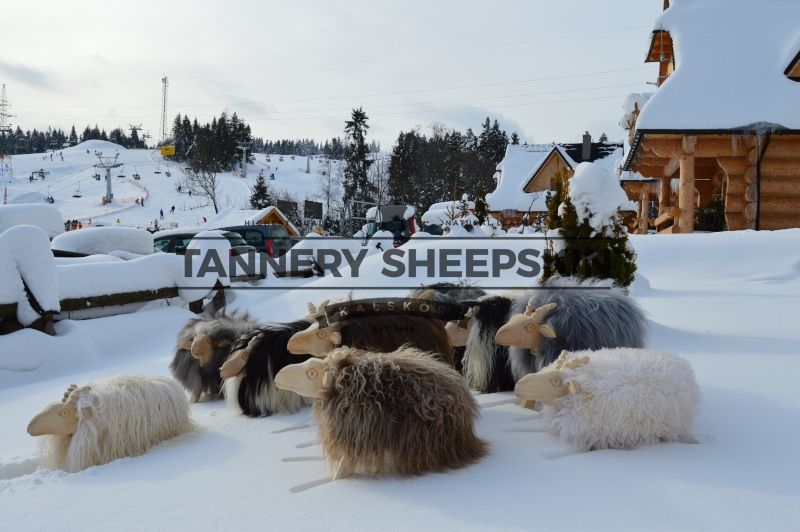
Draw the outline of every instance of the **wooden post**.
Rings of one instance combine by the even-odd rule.
[[[649,195],[646,186],[640,196],[640,212],[639,214],[640,218],[638,230],[638,234],[647,234],[649,226]]]
[[[681,233],[689,233],[693,232],[694,226],[695,204],[695,157],[693,154],[697,138],[692,136],[684,136],[682,144],[683,152],[680,156],[679,167],[680,180],[679,185],[679,205],[680,213],[678,226]]]
[[[668,209],[671,205],[671,177],[660,177],[659,198],[659,215],[664,214]]]

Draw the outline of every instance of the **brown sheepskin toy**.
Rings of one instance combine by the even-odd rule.
[[[479,414],[479,408],[466,383],[459,373],[426,353],[407,347],[388,353],[374,353],[346,347],[332,350],[324,359],[312,358],[303,363],[285,367],[276,375],[275,386],[314,398],[313,413],[319,425],[319,434],[325,456],[334,469],[334,479],[356,474],[409,476],[460,468],[478,461],[488,453],[488,444],[477,437],[474,431],[474,423]]]

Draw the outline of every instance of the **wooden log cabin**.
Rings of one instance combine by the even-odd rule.
[[[622,169],[645,177],[622,182],[630,198],[641,202],[638,231],[644,233],[653,225],[660,233],[685,233],[694,231],[696,207],[709,204],[717,193],[723,200],[727,230],[800,228],[800,35],[800,2],[792,0],[761,0],[757,2],[730,2],[726,0],[664,0],[664,11],[656,22],[645,61],[659,64],[656,92],[649,97],[628,99],[623,126],[629,128],[629,149]],[[658,203],[658,217],[648,217],[647,203]]]

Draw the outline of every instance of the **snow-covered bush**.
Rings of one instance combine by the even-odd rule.
[[[548,196],[547,203],[548,210],[547,225],[549,238],[543,260],[542,282],[557,274],[566,277],[613,279],[619,286],[628,286],[633,280],[635,269],[635,254],[628,244],[627,230],[623,223],[621,210],[636,210],[636,206],[627,197],[618,180],[607,169],[593,163],[580,163],[567,185],[562,179],[555,180],[553,192]]]

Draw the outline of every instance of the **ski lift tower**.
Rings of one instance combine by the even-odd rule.
[[[103,156],[101,152],[96,152],[99,161],[95,166],[97,168],[101,168],[106,170],[107,191],[106,195],[103,199],[104,203],[111,203],[113,197],[111,173],[111,169],[123,166],[118,161],[119,154],[118,153],[113,156]]]
[[[242,166],[241,177],[246,179],[247,173],[247,150],[251,149],[252,142],[240,142],[236,144],[238,149],[242,151]]]

